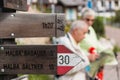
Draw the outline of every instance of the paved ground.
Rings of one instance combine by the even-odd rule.
[[[120,47],[120,28],[108,27],[110,26],[106,27],[105,28],[106,36],[110,38],[115,40],[116,41],[116,45],[117,43]]]
[[[118,62],[118,65],[114,66],[105,66],[104,74],[105,76],[104,75],[104,80],[120,80],[120,53],[117,58]]]
[[[104,80],[120,80],[120,54],[119,52],[117,59],[119,64],[116,66],[105,66],[104,74],[105,74]],[[106,36],[110,38],[115,39],[116,43],[117,41],[118,46],[120,46],[120,29],[119,28],[107,27],[105,28],[106,32]]]

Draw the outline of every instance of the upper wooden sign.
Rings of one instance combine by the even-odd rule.
[[[56,36],[54,37],[64,36],[65,19],[65,16],[62,14],[35,14],[21,13],[17,14],[19,13],[0,13],[0,38],[17,38],[32,37],[51,37]]]
[[[27,11],[27,0],[3,0],[3,4],[5,8],[15,9],[16,10]]]

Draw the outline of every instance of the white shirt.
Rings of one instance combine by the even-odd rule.
[[[87,55],[86,57],[85,52],[84,54],[80,47],[76,42],[70,33],[68,33],[63,37],[61,37],[57,39],[57,43],[60,44],[64,45],[65,46],[69,49],[74,53],[80,57],[80,59],[83,59],[83,61],[81,62],[68,72],[64,75],[59,78],[58,80],[86,80],[84,68],[88,65],[89,65],[89,61]]]

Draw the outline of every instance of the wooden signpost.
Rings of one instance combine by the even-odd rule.
[[[0,46],[0,74],[56,74],[57,70],[56,71],[57,67],[57,46],[53,45],[18,45],[20,46],[14,45],[11,45],[7,46]]]
[[[73,68],[77,65],[83,62],[81,58],[77,55],[75,54],[63,45],[1,45],[0,48],[0,74],[46,74],[63,75],[70,71]]]
[[[62,14],[38,14],[18,13],[12,13],[16,10],[21,10],[25,11],[26,9],[27,4],[26,3],[27,0],[2,0],[2,3],[0,3],[1,12],[0,15],[0,75],[1,73],[0,79],[3,80],[9,80],[13,78],[15,78],[16,75],[13,74],[54,74],[63,75],[70,71],[75,66],[80,63],[82,62],[82,61],[79,56],[76,55],[64,46],[62,45],[15,45],[15,44],[14,38],[18,38],[35,37],[57,37],[64,36],[65,16]],[[10,13],[2,13],[4,12],[12,12]],[[13,12],[11,11],[12,9],[13,11]],[[12,76],[12,77],[10,76],[11,74]]]
[[[5,45],[7,46],[1,45],[0,48],[0,74],[52,74],[63,75],[70,71],[73,68],[80,63],[82,63],[83,62],[81,58],[77,55],[75,54],[63,45]]]
[[[19,13],[0,13],[0,38],[15,38],[30,37],[51,37],[56,36],[54,37],[64,36],[64,30],[65,22],[64,15],[62,14],[44,14],[46,13],[42,14],[35,14]]]
[[[65,16],[62,14],[38,14],[18,13],[12,13],[15,12],[17,10],[21,10],[25,11],[26,9],[27,4],[26,3],[27,0],[2,0],[2,3],[0,3],[0,8],[2,13],[0,13],[0,75],[1,73],[0,78],[2,80],[9,80],[16,77],[17,76],[13,74],[52,74],[63,75],[70,71],[75,66],[78,64],[80,64],[82,61],[79,56],[76,55],[64,46],[62,45],[15,45],[15,43],[14,38],[18,38],[35,37],[57,37],[64,36]],[[3,13],[5,12],[11,12],[9,13]],[[12,78],[11,76],[12,74]]]

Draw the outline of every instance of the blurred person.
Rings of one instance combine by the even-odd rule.
[[[88,29],[88,25],[83,21],[74,21],[71,26],[70,29],[71,30],[67,33],[66,34],[64,37],[57,38],[56,41],[57,44],[61,44],[65,46],[69,49],[75,54],[79,56],[80,56],[80,60],[82,57],[82,62],[81,62],[77,65],[64,75],[62,75],[58,77],[57,76],[57,80],[86,80],[86,76],[84,67],[85,68],[88,64],[89,66],[89,61],[95,61],[98,56],[99,55],[93,55],[93,54],[86,56],[85,54],[81,49],[78,44],[81,40],[83,40],[84,37],[85,39],[85,34],[87,33]]]
[[[88,65],[86,68],[87,73],[88,71],[88,76],[92,77],[91,78],[87,80],[94,80],[95,76],[96,76],[97,77],[98,77],[100,76],[97,76],[95,75],[99,75],[99,71],[101,76],[102,75],[103,75],[103,65],[104,65],[109,62],[110,63],[111,61],[111,64],[114,60],[114,64],[117,64],[117,62],[114,55],[113,50],[110,48],[106,48],[100,44],[98,40],[95,32],[92,26],[94,22],[96,14],[93,10],[88,8],[84,8],[82,11],[81,17],[83,21],[84,20],[86,22],[89,27],[88,32],[86,35],[86,37],[82,40],[83,41],[79,43],[81,48],[85,51],[85,53],[91,52],[89,53],[94,54],[100,54],[100,58],[94,62],[91,63],[89,67]],[[100,80],[103,80],[103,76],[100,77],[101,78]],[[93,50],[94,47],[94,51],[89,51],[92,50]],[[90,54],[85,54],[88,55]]]

